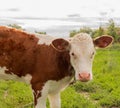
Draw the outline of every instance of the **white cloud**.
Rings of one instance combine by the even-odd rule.
[[[107,14],[105,15],[110,16],[119,16],[120,18],[119,9],[120,11],[119,0],[3,0],[0,4],[0,16],[21,16],[44,17],[64,17],[70,14],[80,14],[80,16],[87,17],[93,17],[100,16],[101,11],[102,12],[106,12]],[[15,12],[6,12],[4,11],[12,8],[18,9],[21,11]]]

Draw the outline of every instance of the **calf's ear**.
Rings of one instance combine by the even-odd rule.
[[[70,47],[70,45],[68,41],[61,38],[60,38],[53,40],[51,44],[54,49],[60,52],[68,51]]]
[[[99,37],[98,37],[93,40],[93,42],[95,46],[95,47],[104,48],[110,45],[111,43],[112,45],[113,40],[114,40],[112,36],[104,35]]]

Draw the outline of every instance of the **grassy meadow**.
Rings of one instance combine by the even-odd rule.
[[[62,108],[120,108],[120,45],[118,44],[116,44],[111,47],[106,49],[99,49],[97,50],[93,65],[93,80],[89,82],[85,83],[77,82],[74,84],[70,86],[64,91],[61,93],[62,103]],[[33,108],[32,103],[33,99],[32,98],[32,94],[30,88],[29,90],[29,86],[23,83],[11,81],[7,81],[1,80],[0,83],[0,108]],[[49,108],[49,104],[47,101],[47,104],[48,108]]]

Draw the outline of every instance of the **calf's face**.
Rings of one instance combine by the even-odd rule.
[[[92,78],[92,62],[94,57],[95,51],[94,45],[92,39],[89,35],[85,34],[80,34],[78,35],[77,35],[73,38],[70,40],[70,43],[71,47],[70,52],[71,64],[73,67],[75,71],[75,76],[76,80],[85,81],[91,80]]]
[[[63,39],[57,39],[52,42],[52,46],[58,51],[62,52],[68,50],[69,50],[70,57],[70,61],[72,66],[73,67],[75,72],[75,76],[76,80],[80,80],[80,81],[84,82],[88,81],[92,79],[92,64],[95,53],[95,47],[104,48],[108,46],[108,45],[112,43],[113,39],[111,36],[102,36],[97,38],[93,40],[90,35],[89,35],[85,33],[81,33],[74,36],[74,37],[69,39],[68,41]]]

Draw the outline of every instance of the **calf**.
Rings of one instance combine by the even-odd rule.
[[[46,106],[46,99],[48,96],[50,103],[50,108],[59,108],[61,107],[60,102],[60,91],[67,87],[73,80],[75,76],[75,79],[84,82],[88,81],[92,79],[92,62],[94,57],[95,51],[95,47],[105,48],[106,47],[112,42],[113,38],[109,36],[105,36],[99,37],[94,40],[87,34],[83,33],[78,34],[71,38],[66,40],[61,38],[55,38],[45,35],[31,34],[15,29],[1,26],[0,29],[0,78],[5,79],[14,79],[22,81],[27,83],[31,85],[31,88],[33,92],[34,98],[34,107],[37,108],[45,108]]]

